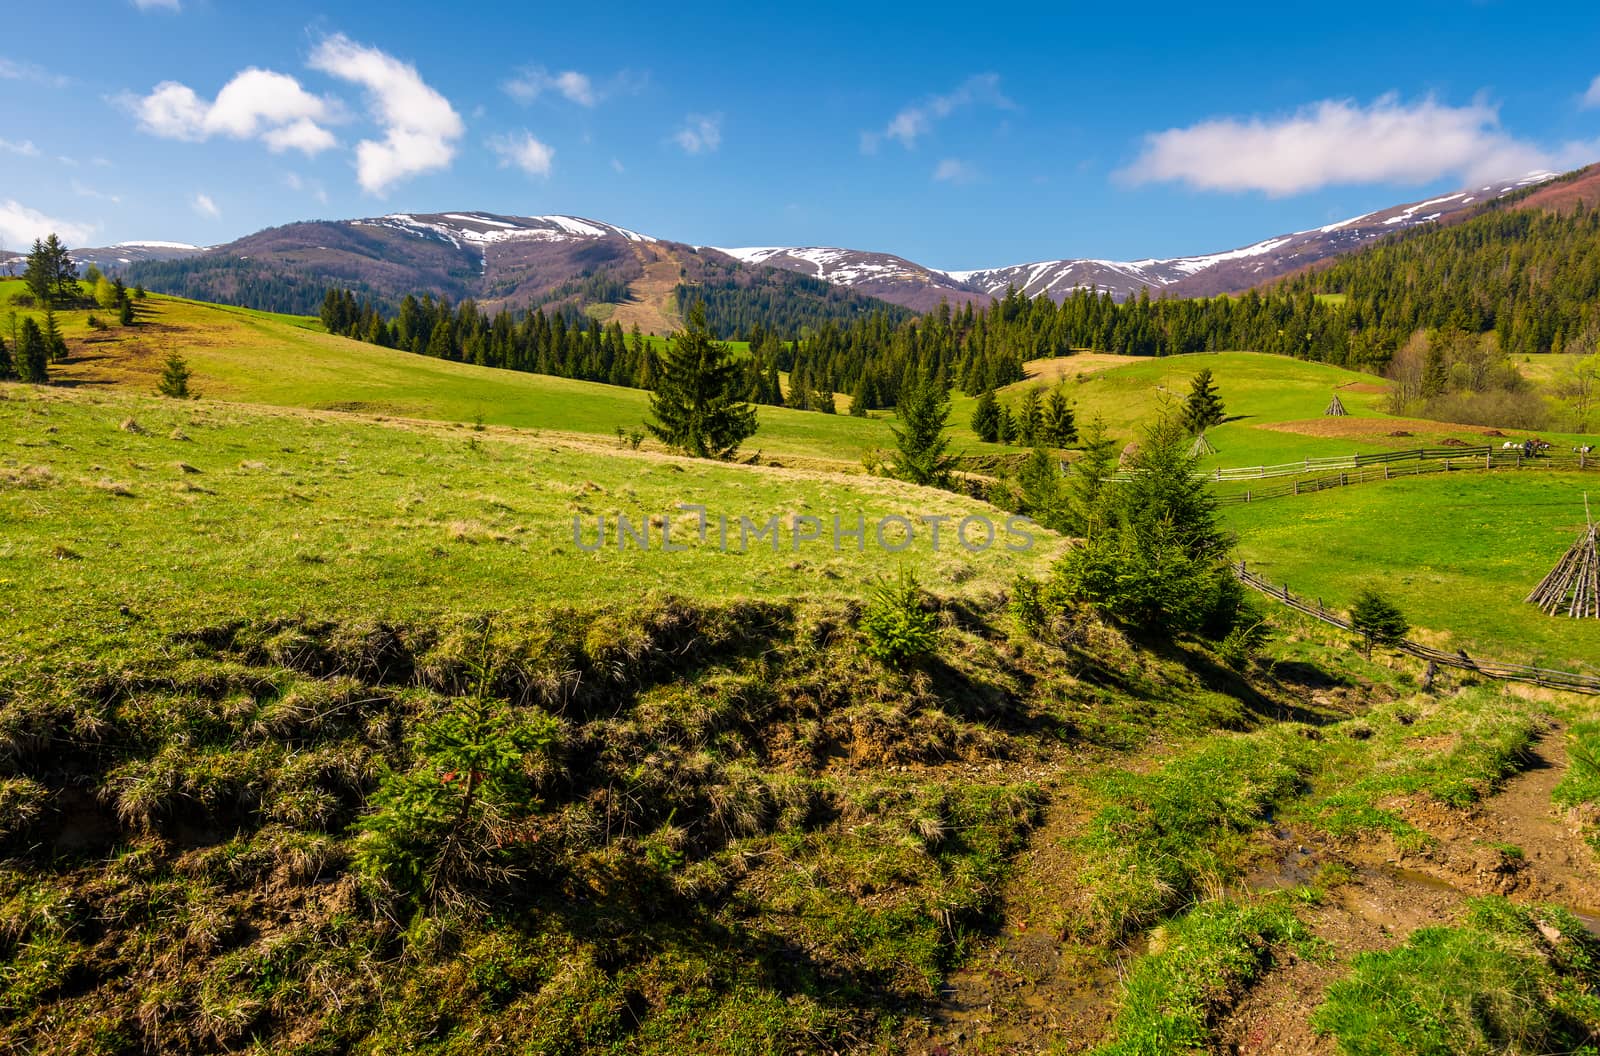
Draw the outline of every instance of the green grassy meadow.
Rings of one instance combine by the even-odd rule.
[[[763,408],[751,465],[694,461],[616,439],[646,416],[645,392],[430,360],[323,334],[315,321],[151,296],[133,330],[88,328],[86,311],[60,315],[73,352],[49,388],[0,383],[0,1049],[44,1053],[555,1053],[1002,1052],[1018,1036],[1033,1050],[1142,1053],[1227,1050],[1254,986],[1284,996],[1286,1021],[1321,1017],[1341,1043],[1389,1029],[1350,1011],[1430,959],[1387,928],[1395,917],[1500,936],[1478,975],[1539,978],[1567,995],[1570,947],[1478,922],[1450,884],[1395,894],[1394,861],[1443,871],[1450,849],[1537,872],[1555,826],[1530,823],[1487,844],[1457,827],[1528,767],[1552,722],[1581,719],[1590,705],[1446,673],[1425,693],[1411,658],[1354,655],[1345,636],[1264,602],[1276,631],[1252,659],[1195,637],[1137,636],[1080,607],[1031,629],[1008,604],[1017,575],[1043,576],[1068,541],[1039,530],[1027,553],[956,546],[953,520],[1006,514],[977,500],[862,474],[862,453],[891,444],[888,421]],[[1266,576],[1341,609],[1366,585],[1391,594],[1428,642],[1569,668],[1600,659],[1600,625],[1547,618],[1520,601],[1576,535],[1590,476],[1510,471],[1411,478],[1223,509],[1241,557]],[[1483,439],[1481,430],[1385,417],[1376,379],[1317,364],[1230,352],[1151,361],[1092,355],[1029,365],[1063,377],[1082,421],[1099,414],[1124,442],[1211,366],[1232,419],[1212,432],[1218,466]],[[924,530],[904,553],[831,546],[831,524],[947,517],[937,553]],[[717,517],[778,520],[781,542],[719,548]],[[168,351],[188,357],[198,400],[152,394]],[[905,569],[926,589],[888,613],[877,586]],[[889,660],[876,636],[920,627],[926,650]],[[958,1003],[982,1010],[978,1035],[946,1029],[934,1013]],[[956,398],[952,429],[959,450],[996,452],[970,436],[971,400]],[[984,962],[1001,982],[969,1000],[963,969]],[[617,515],[650,533],[656,549],[617,546]],[[1456,972],[1439,985],[1468,1001],[1482,980]],[[821,518],[820,539],[795,544],[800,517]],[[680,502],[708,507],[708,540]],[[1278,974],[1315,963],[1315,985]],[[1336,390],[1350,417],[1321,418]]]
[[[859,596],[879,578],[911,564],[934,589],[962,592],[1000,587],[1018,568],[1043,563],[1058,545],[1042,533],[1031,560],[999,550],[969,555],[946,534],[936,555],[923,538],[899,556],[844,540],[840,552],[832,550],[832,517],[851,529],[858,514],[871,526],[884,516],[984,514],[1003,526],[1004,513],[972,500],[874,478],[698,462],[593,442],[506,429],[367,421],[342,415],[229,406],[210,400],[180,402],[121,393],[46,390],[0,385],[0,510],[0,588],[26,602],[6,614],[12,637],[46,643],[63,634],[114,634],[130,620],[152,619],[165,627],[237,614],[283,613],[305,607],[394,618],[470,608],[502,609],[564,602],[607,603],[639,596],[641,589],[706,597]],[[816,516],[828,524],[822,539],[794,548],[791,531],[777,553],[765,539],[743,554],[718,551],[715,524],[705,545],[697,539],[697,517],[675,507],[696,502],[732,520],[732,546],[739,542],[738,518]],[[617,514],[636,525],[670,515],[676,544],[689,543],[686,554],[614,548]],[[612,525],[607,549],[588,554],[572,540],[573,517],[582,518],[584,542],[592,546],[598,516]]]
[[[325,334],[316,320],[153,295],[140,304],[140,323],[133,329],[90,330],[87,316],[109,317],[105,311],[62,311],[57,318],[75,355],[53,369],[59,382],[86,387],[109,385],[153,392],[162,362],[170,350],[183,353],[194,372],[193,389],[210,400],[349,412],[363,415],[463,422],[614,436],[617,429],[639,429],[648,414],[648,393],[638,390],[431,359]],[[857,468],[867,451],[893,445],[888,421],[762,407],[760,432],[745,447],[746,456],[813,459]],[[0,281],[0,304],[23,289],[20,280]]]
[[[1549,617],[1522,601],[1574,541],[1583,523],[1585,491],[1600,497],[1600,476],[1529,470],[1406,478],[1224,508],[1228,523],[1238,535],[1237,553],[1257,572],[1303,596],[1318,597],[1330,608],[1344,610],[1362,588],[1373,587],[1393,598],[1420,631],[1412,636],[1489,658],[1540,662],[1570,670],[1579,664],[1600,668],[1600,622]]]

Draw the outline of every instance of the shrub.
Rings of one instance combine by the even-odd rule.
[[[1366,589],[1359,594],[1349,613],[1352,630],[1362,637],[1366,654],[1369,658],[1374,644],[1387,645],[1401,641],[1409,629],[1409,625],[1399,608],[1372,589]]]
[[[910,572],[903,572],[897,583],[885,583],[879,586],[861,618],[861,626],[867,638],[866,652],[874,658],[891,666],[902,666],[935,650],[938,642],[937,614],[924,608],[921,586]]]
[[[470,888],[509,878],[514,870],[507,863],[509,849],[521,840],[524,823],[538,806],[528,777],[537,756],[545,752],[556,738],[557,720],[535,707],[515,708],[480,694],[454,703],[448,711],[423,724],[410,745],[415,762],[408,769],[389,772],[370,801],[371,812],[361,821],[354,863],[367,878],[406,896],[438,901],[457,897]]]

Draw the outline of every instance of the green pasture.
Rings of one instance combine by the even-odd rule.
[[[1361,589],[1371,587],[1393,598],[1418,630],[1413,637],[1488,658],[1543,663],[1570,670],[1581,664],[1600,670],[1600,621],[1550,617],[1522,601],[1576,538],[1584,521],[1584,493],[1600,509],[1600,475],[1510,470],[1410,478],[1330,490],[1311,495],[1226,507],[1225,518],[1238,535],[1237,552],[1256,572],[1343,612]]]
[[[858,596],[907,565],[932,589],[945,593],[999,589],[1020,569],[1040,569],[1060,546],[1043,533],[1027,556],[994,549],[973,555],[954,544],[952,520],[935,554],[925,532],[900,556],[844,538],[840,552],[832,548],[832,516],[851,529],[857,518],[985,515],[1003,527],[1005,514],[970,499],[875,478],[701,462],[624,449],[613,441],[565,440],[505,429],[361,421],[345,416],[169,400],[118,393],[62,392],[7,383],[0,390],[0,590],[14,601],[3,618],[8,640],[47,643],[62,635],[111,639],[147,620],[188,627],[207,620],[301,611],[398,618],[451,610],[515,609],[539,603],[629,601],[651,591],[715,599],[760,596]],[[715,526],[701,544],[695,515],[677,510],[678,503],[699,503],[732,520],[730,548],[738,549],[738,518],[779,518],[785,533],[777,551],[768,539],[751,542],[746,553],[720,551]],[[617,514],[639,527],[655,515],[651,551],[614,546]],[[823,539],[794,548],[792,525],[803,514],[828,524]],[[610,525],[606,549],[586,553],[573,542],[573,518],[581,518],[585,543],[593,545],[597,517]],[[660,551],[661,516],[671,517],[673,543],[691,547],[681,554]]]

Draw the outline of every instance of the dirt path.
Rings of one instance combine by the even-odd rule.
[[[1500,893],[1520,903],[1551,902],[1566,906],[1600,930],[1600,860],[1550,794],[1568,767],[1565,732],[1556,726],[1534,745],[1525,767],[1484,802],[1462,811],[1417,798],[1385,804],[1437,839],[1437,845],[1420,853],[1401,853],[1389,839],[1341,845],[1281,828],[1261,835],[1262,858],[1235,892],[1243,898],[1309,883],[1331,864],[1344,868],[1352,880],[1333,886],[1321,904],[1308,907],[1301,915],[1330,956],[1307,958],[1286,954],[1218,1026],[1219,1051],[1247,1056],[1319,1056],[1335,1052],[1331,1039],[1316,1034],[1308,1023],[1328,984],[1345,975],[1355,955],[1396,947],[1419,928],[1457,923],[1469,897]],[[1086,1052],[1107,1039],[1122,975],[1141,948],[1133,946],[1107,952],[1087,949],[1064,939],[1063,929],[1079,870],[1071,842],[1088,818],[1075,796],[1057,787],[1049,814],[1019,865],[1006,898],[1006,918],[998,935],[987,941],[970,966],[950,977],[942,1002],[908,1042],[910,1050],[928,1056]]]
[[[1308,927],[1334,951],[1332,960],[1307,961],[1292,959],[1275,967],[1236,1007],[1219,1031],[1223,1051],[1248,1056],[1317,1056],[1335,1051],[1330,1039],[1315,1034],[1307,1024],[1327,985],[1347,972],[1351,959],[1362,952],[1393,948],[1420,927],[1448,925],[1459,921],[1468,897],[1500,893],[1520,903],[1549,902],[1569,908],[1600,933],[1600,860],[1550,796],[1568,766],[1565,732],[1555,727],[1533,747],[1527,767],[1507,781],[1498,793],[1467,811],[1454,810],[1426,802],[1397,804],[1407,819],[1440,840],[1438,846],[1414,855],[1397,854],[1391,844],[1373,843],[1341,848],[1308,846],[1286,831],[1274,834],[1274,852],[1255,879],[1259,888],[1300,882],[1328,862],[1337,861],[1353,870],[1354,882],[1335,888],[1323,905],[1304,914]]]
[[[1005,919],[998,935],[985,941],[971,965],[952,975],[920,1036],[910,1040],[911,1051],[931,1056],[1085,1051],[1104,1037],[1114,1010],[1110,999],[1116,992],[1124,964],[1139,952],[1132,948],[1107,954],[1078,946],[1064,939],[1067,912],[1076,893],[1073,883],[1080,869],[1070,843],[1088,818],[1079,796],[1058,786],[1052,790],[1052,803],[1025,856],[1020,860],[1005,898]]]

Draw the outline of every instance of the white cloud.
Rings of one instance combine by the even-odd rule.
[[[324,40],[313,53],[309,64],[316,69],[367,88],[372,114],[387,134],[382,141],[364,140],[357,145],[357,180],[368,193],[382,194],[395,182],[420,173],[446,168],[455,156],[455,142],[465,132],[462,120],[446,98],[423,82],[415,67],[377,49],[360,45],[340,34]]]
[[[108,202],[114,204],[120,204],[122,200],[120,195],[100,191],[86,185],[75,179],[70,182],[71,191],[81,197]]]
[[[572,102],[585,107],[594,107],[600,99],[590,76],[577,71],[565,71],[552,74],[543,67],[535,66],[522,68],[514,76],[503,83],[502,89],[517,102],[530,104],[546,92],[555,92]]]
[[[38,157],[40,152],[36,145],[29,140],[11,141],[0,137],[0,151],[14,153],[26,157]]]
[[[148,96],[123,100],[133,111],[142,130],[161,137],[198,142],[219,134],[238,139],[260,138],[274,153],[294,148],[310,156],[337,145],[334,135],[319,123],[337,117],[335,105],[304,90],[293,76],[251,67],[239,73],[222,88],[213,102],[204,101],[190,87],[175,81],[161,82]]]
[[[0,247],[24,250],[36,239],[55,233],[69,246],[80,246],[88,243],[96,229],[95,225],[53,218],[29,208],[14,200],[0,201]]]
[[[52,73],[37,64],[17,61],[0,57],[0,79],[33,81],[60,86],[64,86],[70,83],[70,78]]]
[[[501,158],[501,168],[515,166],[531,176],[547,177],[552,169],[555,150],[526,131],[491,138],[488,143],[491,150]]]
[[[1497,109],[1481,100],[1456,108],[1428,98],[1408,106],[1389,93],[1365,108],[1348,100],[1324,100],[1282,118],[1223,118],[1147,135],[1141,156],[1117,175],[1131,183],[1181,181],[1196,189],[1220,191],[1260,190],[1272,195],[1297,194],[1330,185],[1391,182],[1418,185],[1453,173],[1471,182],[1558,166],[1590,148],[1572,144],[1553,155],[1500,129]]]
[[[613,171],[620,175],[625,172],[625,167],[623,162],[619,159],[613,158],[610,163]]]
[[[1597,75],[1591,83],[1587,91],[1581,100],[1584,107],[1600,107],[1600,75]]]
[[[978,175],[978,170],[972,164],[959,159],[949,158],[940,161],[933,172],[932,178],[936,181],[964,184],[974,181]]]
[[[715,151],[720,147],[722,115],[689,114],[686,118],[684,127],[675,132],[672,137],[673,141],[687,153],[692,154]]]
[[[306,181],[297,172],[289,171],[284,174],[284,185],[293,191],[307,193],[320,203],[326,205],[329,199],[326,191],[318,181]]]
[[[221,210],[212,198],[204,193],[196,193],[191,200],[191,206],[197,214],[210,219],[217,219],[221,217]]]
[[[998,74],[986,73],[969,77],[949,93],[930,97],[900,110],[881,131],[861,133],[861,148],[864,153],[874,153],[884,139],[895,139],[908,149],[914,148],[918,139],[932,131],[935,123],[964,108],[979,105],[1000,109],[1015,109],[1015,104],[1000,91]]]
[[[174,13],[181,11],[181,0],[132,0],[133,5],[142,12],[159,11]]]

